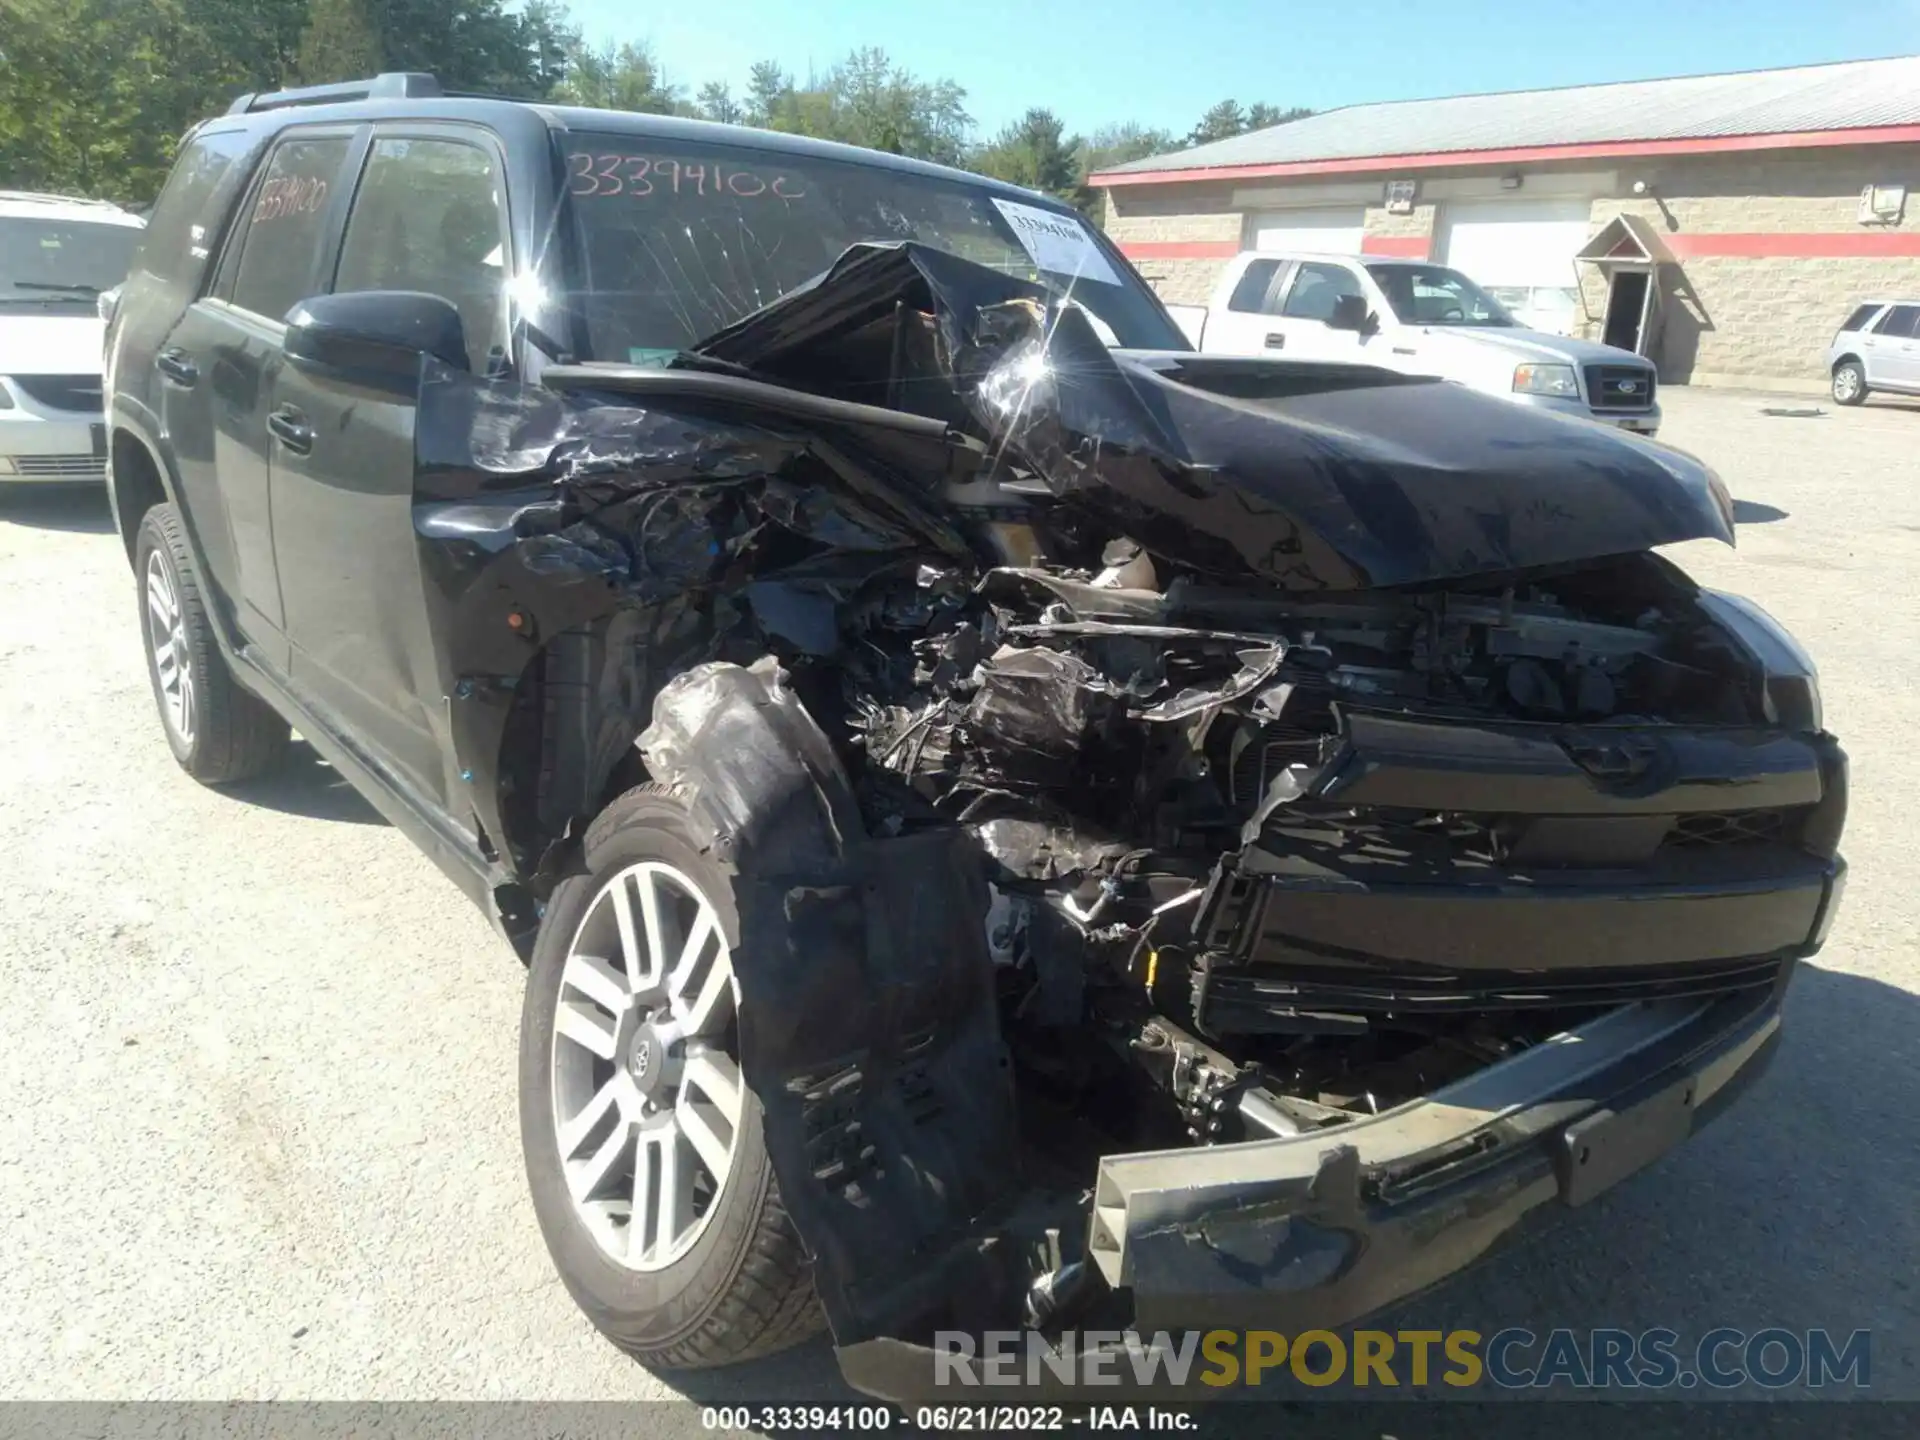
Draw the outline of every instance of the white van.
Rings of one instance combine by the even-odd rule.
[[[0,485],[40,481],[104,481],[107,449],[102,404],[104,323],[100,313],[100,297],[122,283],[141,236],[144,221],[112,203],[0,190]]]

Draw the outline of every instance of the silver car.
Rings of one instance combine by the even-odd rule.
[[[1873,300],[1858,305],[1830,344],[1828,359],[1833,400],[1844,405],[1860,405],[1872,391],[1883,390],[1891,393],[1920,394],[1920,300]]]

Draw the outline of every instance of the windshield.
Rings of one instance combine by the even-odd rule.
[[[1369,272],[1386,295],[1397,317],[1405,324],[1510,327],[1517,323],[1497,301],[1459,271],[1443,267],[1397,263],[1368,265]]]
[[[123,282],[142,232],[138,227],[85,221],[0,216],[0,303],[72,304],[92,307],[96,295]]]
[[[885,168],[744,147],[647,142],[631,136],[573,134],[564,139],[585,274],[578,287],[591,360],[644,362],[662,358],[742,318],[823,271],[852,243],[911,240],[1053,288],[1089,313],[1103,342],[1133,348],[1186,350],[1190,347],[1139,280],[1077,215],[1039,202],[1012,201],[978,186]]]

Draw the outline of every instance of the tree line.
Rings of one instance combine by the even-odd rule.
[[[1210,108],[1186,135],[1119,122],[1076,135],[1048,108],[1036,107],[984,138],[967,109],[967,91],[952,79],[916,77],[878,48],[860,48],[829,68],[799,76],[774,59],[754,65],[739,89],[714,81],[689,92],[644,44],[588,41],[559,0],[191,0],[0,0],[0,188],[56,190],[146,204],[157,192],[182,132],[241,93],[354,78],[395,70],[431,72],[449,89],[701,118],[830,139],[974,170],[1088,205],[1087,176],[1105,167],[1299,118],[1308,110],[1224,101]]]

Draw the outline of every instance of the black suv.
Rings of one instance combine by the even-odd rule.
[[[522,1132],[534,1207],[557,1267],[595,1324],[649,1364],[707,1366],[774,1350],[829,1322],[853,1383],[886,1396],[923,1392],[940,1330],[1338,1326],[1453,1273],[1550,1200],[1580,1204],[1686,1138],[1761,1069],[1796,962],[1820,947],[1839,903],[1846,774],[1806,655],[1756,606],[1696,586],[1654,547],[1734,532],[1725,487],[1681,452],[1439,383],[1371,369],[1197,355],[1115,247],[1065,206],[979,177],[847,148],[683,120],[446,95],[422,75],[244,99],[186,137],[110,332],[111,482],[168,743],[189,774],[216,785],[264,772],[298,732],[483,905],[530,965],[521,1047]]]

